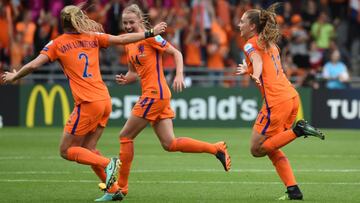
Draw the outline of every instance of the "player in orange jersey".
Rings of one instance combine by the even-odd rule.
[[[175,116],[173,111],[170,106],[171,93],[164,76],[162,62],[162,53],[165,52],[174,56],[176,64],[176,75],[173,83],[173,87],[176,92],[181,92],[184,87],[183,64],[182,54],[159,35],[155,37],[126,45],[127,54],[129,62],[129,69],[126,75],[116,75],[116,80],[121,86],[135,81],[139,76],[142,90],[142,94],[133,108],[132,113],[120,133],[120,159],[122,164],[119,171],[118,185],[125,196],[128,192],[128,178],[134,154],[134,148],[133,141],[140,132],[150,123],[162,146],[166,151],[173,152],[177,151],[191,153],[207,153],[215,155],[220,161],[227,172],[230,168],[230,158],[227,152],[225,141],[212,144],[185,137],[175,138],[172,120]],[[143,14],[137,5],[133,4],[125,8],[123,12],[122,19],[123,26],[126,32],[131,33],[142,33],[145,29]]]
[[[116,36],[101,33],[103,30],[101,25],[90,19],[83,12],[80,7],[74,6],[67,6],[61,10],[61,17],[63,29],[65,33],[54,40],[49,42],[35,59],[22,67],[20,71],[12,73],[6,72],[2,77],[3,81],[7,83],[13,82],[25,76],[48,62],[59,61],[68,80],[75,103],[75,107],[65,127],[60,146],[60,153],[63,158],[72,161],[91,166],[94,171],[105,184],[108,190],[114,183],[119,160],[115,158],[110,159],[102,156],[96,148],[96,144],[102,133],[108,121],[112,106],[108,90],[101,77],[99,65],[99,49],[108,47],[113,44],[124,44],[138,41],[155,35],[164,32],[166,28],[166,23],[161,23],[153,29],[147,31]],[[115,189],[117,191],[117,183]]]
[[[324,139],[324,135],[320,131],[313,127],[303,120],[298,121],[292,129],[291,128],[296,118],[297,113],[300,100],[298,93],[287,79],[282,69],[279,51],[276,43],[280,36],[280,33],[276,23],[276,18],[275,9],[278,4],[274,4],[266,10],[260,9],[252,9],[245,12],[240,21],[239,25],[241,35],[246,41],[243,49],[246,55],[246,63],[241,64],[237,67],[236,74],[240,75],[249,74],[256,83],[260,90],[264,99],[264,103],[255,122],[252,133],[251,142],[251,152],[254,157],[262,157],[267,155],[275,167],[278,174],[286,186],[289,199],[303,199],[303,196],[297,184],[289,162],[285,155],[280,148],[291,142],[296,138],[302,136],[315,136]]]

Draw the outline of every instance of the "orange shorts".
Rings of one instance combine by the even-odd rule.
[[[109,118],[110,114],[112,110],[112,104],[110,99],[106,100],[91,102],[84,102],[74,107],[74,109],[69,118],[64,128],[64,131],[70,134],[79,136],[83,136],[88,134],[94,132],[99,125],[105,127]]]
[[[267,108],[266,102],[262,107],[255,122],[253,129],[262,135],[271,136],[275,135],[284,131],[290,128],[293,124],[296,118],[298,110],[299,104],[299,96],[297,96],[292,98],[274,106]]]
[[[167,118],[171,118],[171,119],[175,117],[175,114],[171,108],[170,103],[170,99],[158,99],[146,97],[140,97],[138,101],[135,105],[132,110],[132,114],[135,116],[140,117],[146,119],[153,125],[159,120]]]

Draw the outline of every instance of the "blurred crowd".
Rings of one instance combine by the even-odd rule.
[[[17,69],[37,55],[42,48],[52,39],[62,33],[59,18],[60,10],[67,5],[85,2],[84,8],[91,19],[103,24],[105,32],[116,35],[122,33],[121,17],[122,11],[128,4],[135,3],[141,7],[152,25],[164,20],[169,25],[164,37],[183,53],[185,66],[195,68],[206,68],[210,71],[190,73],[194,75],[209,74],[215,77],[231,75],[231,70],[241,63],[244,56],[241,48],[244,43],[239,34],[237,26],[241,17],[246,10],[253,8],[266,8],[276,1],[267,0],[133,0],[42,0],[0,0],[0,69]],[[309,86],[317,89],[322,84],[329,88],[345,88],[351,76],[360,76],[360,2],[356,0],[293,0],[283,1],[283,5],[278,9],[277,21],[282,31],[282,38],[279,44],[282,51],[283,66],[286,74],[290,77],[296,86]],[[123,47],[112,47],[101,55],[101,64],[105,67],[118,67],[127,63]],[[175,62],[171,56],[163,55],[164,66],[169,72],[175,68]],[[224,80],[220,85],[227,86],[235,86],[234,82]],[[244,79],[240,85],[244,86],[249,85],[249,80]]]

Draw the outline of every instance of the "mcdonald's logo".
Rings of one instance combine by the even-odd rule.
[[[53,119],[55,99],[57,94],[61,97],[60,98],[62,108],[63,124],[65,124],[67,120],[70,113],[70,108],[68,98],[66,92],[61,86],[57,85],[53,86],[48,92],[43,85],[36,85],[31,92],[30,95],[27,106],[26,123],[26,127],[34,127],[35,113],[36,104],[37,100],[37,96],[40,95],[42,99],[43,103],[44,116],[45,120],[45,125],[52,125],[53,123]]]
[[[296,121],[304,119],[303,104],[302,106],[301,98],[300,101],[298,112],[296,117]]]

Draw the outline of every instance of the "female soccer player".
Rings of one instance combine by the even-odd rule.
[[[22,67],[20,71],[12,73],[6,71],[2,77],[3,81],[7,83],[11,83],[29,74],[43,65],[48,62],[59,61],[68,80],[76,106],[65,126],[60,146],[60,153],[63,158],[72,161],[91,166],[94,171],[109,189],[114,181],[114,176],[117,171],[118,158],[109,159],[102,156],[96,149],[96,144],[102,133],[110,115],[112,106],[109,93],[107,88],[102,80],[99,65],[99,49],[107,47],[112,44],[124,44],[138,41],[164,32],[166,28],[166,23],[161,23],[151,30],[142,32],[115,36],[104,34],[102,26],[94,21],[89,19],[87,15],[83,13],[80,7],[74,6],[65,6],[61,12],[61,17],[63,29],[65,33],[54,40],[49,42],[35,59]]]
[[[175,116],[173,111],[170,106],[171,93],[164,76],[162,62],[162,53],[167,52],[175,57],[176,65],[176,75],[173,83],[173,87],[176,92],[181,92],[184,87],[183,64],[182,54],[159,35],[151,38],[127,45],[126,47],[129,63],[128,67],[129,69],[126,75],[116,75],[116,80],[121,86],[135,81],[139,75],[142,90],[142,94],[138,101],[132,109],[132,114],[127,121],[120,133],[120,155],[121,165],[119,171],[118,185],[125,196],[128,192],[128,178],[134,154],[134,150],[133,141],[140,132],[150,123],[162,146],[166,151],[173,152],[178,151],[190,153],[207,153],[215,155],[220,161],[227,172],[230,168],[231,163],[225,142],[220,142],[213,144],[192,139],[187,137],[175,138],[172,120]],[[125,8],[122,15],[122,21],[125,31],[129,33],[142,33],[146,28],[142,12],[137,5],[133,4]]]
[[[290,129],[296,118],[299,104],[299,96],[297,92],[288,80],[283,72],[280,57],[279,50],[276,44],[280,36],[280,32],[277,25],[275,10],[278,4],[274,4],[266,10],[260,9],[252,9],[245,12],[240,21],[239,25],[241,36],[247,41],[243,48],[246,55],[246,63],[241,64],[237,67],[236,74],[240,75],[249,74],[256,83],[260,90],[264,99],[264,103],[255,122],[252,133],[251,142],[251,152],[254,157],[262,157],[267,155],[275,167],[278,174],[286,186],[289,199],[303,199],[303,196],[297,184],[289,162],[285,155],[280,148],[301,136],[315,136],[324,139],[324,135],[318,130],[307,123],[303,120],[298,121],[294,128]]]

